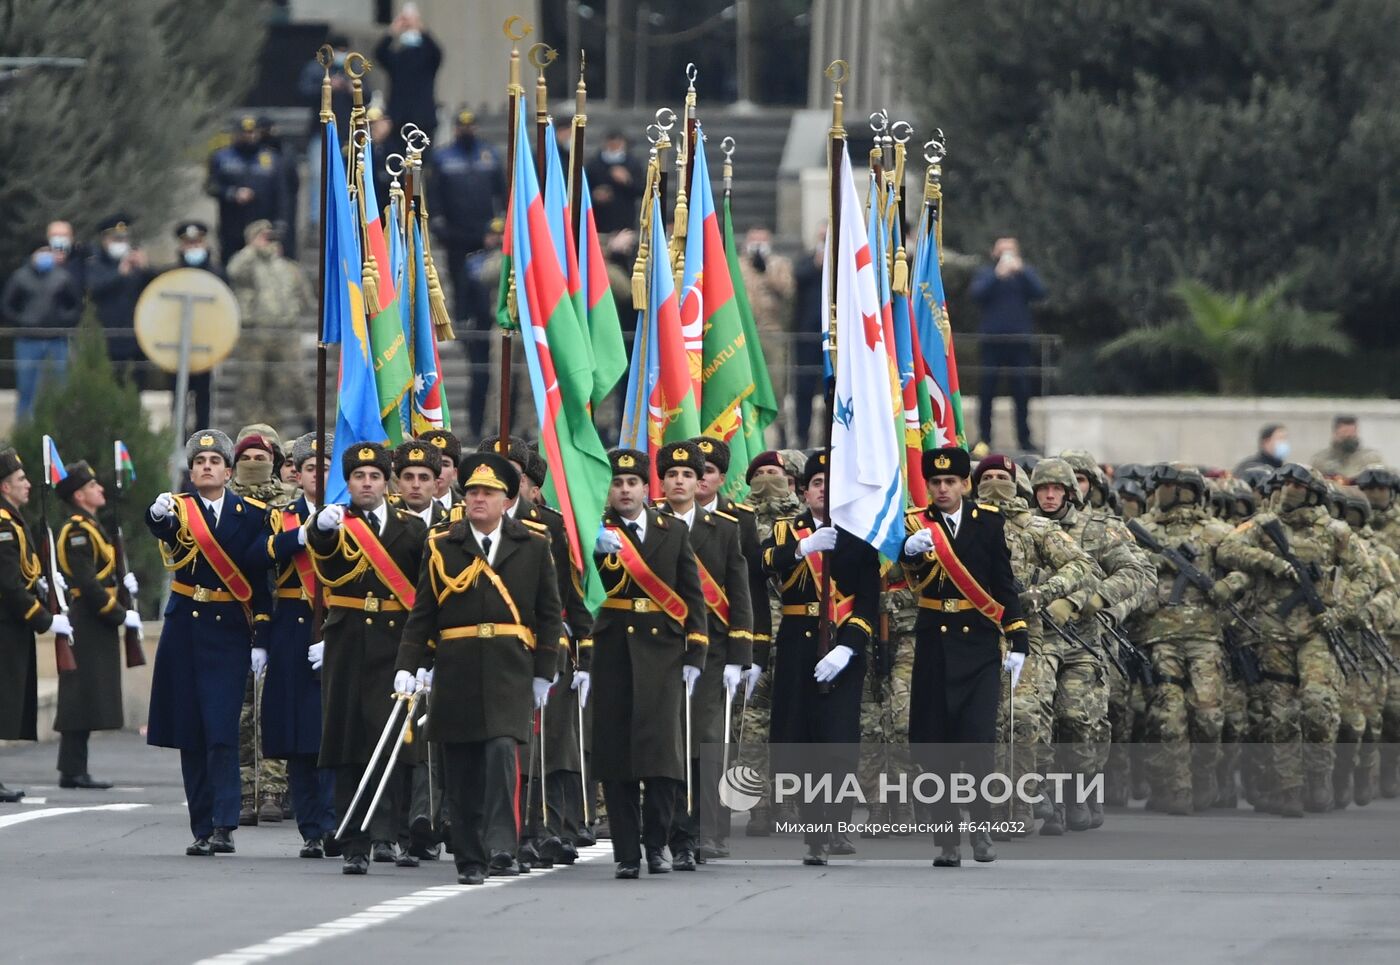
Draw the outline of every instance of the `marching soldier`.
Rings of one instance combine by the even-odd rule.
[[[807,771],[834,775],[838,787],[841,775],[855,772],[860,734],[860,702],[866,667],[866,653],[878,618],[880,579],[878,554],[868,544],[830,525],[826,500],[828,455],[824,450],[807,459],[800,478],[806,509],[795,517],[777,520],[763,550],[764,566],[781,587],[782,617],[773,647],[781,653],[772,678],[771,741],[775,744],[830,744],[838,747],[805,763]],[[805,835],[807,850],[804,865],[826,866],[836,821],[850,819],[851,804],[801,800],[798,805],[804,823],[814,828]],[[829,566],[829,651],[821,653],[822,589],[825,568]],[[775,766],[784,771],[796,769],[784,758],[794,756],[787,750],[776,754]]]
[[[47,583],[41,584],[42,568],[34,541],[19,510],[28,502],[31,485],[25,474],[22,461],[14,448],[0,449],[0,740],[37,740],[37,664],[34,634],[48,632],[70,635],[74,632],[66,614],[50,614],[39,597],[47,593]],[[7,789],[0,783],[0,803],[14,803],[24,797],[24,791]]]
[[[531,710],[545,708],[556,667],[558,643],[562,635],[561,610],[547,535],[505,515],[505,503],[518,494],[519,475],[505,459],[493,453],[478,453],[464,460],[465,492],[461,519],[432,533],[418,584],[415,603],[396,660],[395,691],[410,696],[431,669],[433,687],[439,694],[428,717],[427,738],[443,747],[447,776],[447,794],[459,884],[482,884],[487,873],[511,877],[521,871],[512,853],[517,843],[515,796],[519,780],[518,745],[530,742]]]
[[[95,513],[106,504],[105,492],[88,463],[81,461],[66,466],[67,476],[56,485],[57,494],[74,510],[57,537],[57,565],[67,585],[75,636],[82,641],[81,657],[75,670],[60,674],[55,730],[61,733],[58,764],[61,788],[110,789],[111,783],[92,779],[88,767],[88,738],[92,730],[120,730],[123,725],[120,630],[127,627],[141,629],[140,613],[123,608],[117,599],[116,551]],[[125,574],[125,588],[135,597],[140,588],[133,573]]]
[[[592,762],[596,779],[602,783],[610,821],[617,879],[638,878],[644,843],[649,874],[670,872],[664,851],[671,836],[673,817],[690,777],[682,712],[702,672],[708,644],[705,603],[687,530],[677,519],[646,507],[649,466],[645,453],[621,448],[610,453],[613,475],[607,510],[594,555],[608,593],[593,628],[592,681],[601,696],[594,706]]]
[[[1400,475],[1378,464],[1364,468],[1354,481],[1371,506],[1370,526],[1377,542],[1400,555],[1400,500],[1395,499],[1400,492]],[[1400,682],[1392,681],[1384,704],[1380,756],[1379,790],[1382,797],[1393,798],[1400,794]],[[1389,631],[1392,655],[1400,658],[1400,625]]]
[[[193,840],[185,854],[193,856],[235,852],[232,835],[239,816],[238,721],[249,672],[261,674],[266,665],[272,603],[266,572],[267,507],[239,496],[227,488],[232,473],[233,443],[222,431],[207,429],[196,431],[185,444],[192,493],[160,493],[147,512],[146,524],[158,540],[172,583],[153,671],[147,740],[150,745],[179,748]]]
[[[462,457],[461,441],[448,430],[434,429],[422,433],[418,438],[438,449],[441,457],[439,475],[435,489],[434,498],[442,507],[448,513],[461,498],[457,490],[458,466]]]
[[[378,443],[356,442],[343,449],[342,470],[349,485],[351,505],[330,504],[319,510],[306,533],[316,581],[325,587],[326,616],[323,628],[322,678],[323,720],[320,766],[335,769],[335,811],[347,828],[341,838],[344,874],[361,875],[368,873],[372,841],[374,860],[416,866],[417,859],[395,853],[401,805],[400,783],[391,780],[366,833],[359,830],[368,801],[361,801],[353,814],[349,805],[392,710],[396,659],[406,617],[415,600],[414,578],[419,572],[427,529],[415,514],[388,506],[385,497],[393,458],[389,450]],[[375,773],[370,786],[376,786],[381,774]]]
[[[679,813],[672,827],[670,846],[674,870],[694,870],[695,865],[711,858],[727,856],[729,812],[721,806],[718,795],[722,758],[719,753],[729,721],[725,717],[726,696],[734,693],[742,682],[743,670],[752,663],[752,619],[749,591],[749,573],[741,548],[741,530],[737,518],[726,513],[701,509],[695,495],[707,459],[699,446],[691,441],[664,445],[655,458],[666,501],[659,509],[685,522],[707,611],[709,642],[703,674],[695,688],[692,713],[692,778],[696,783],[693,808]]]
[[[269,513],[272,535],[266,544],[273,563],[276,602],[269,632],[268,669],[262,685],[262,751],[265,756],[285,759],[287,779],[296,821],[304,842],[299,855],[304,858],[322,858],[335,846],[332,837],[335,827],[333,771],[319,767],[322,727],[321,669],[325,645],[313,636],[313,604],[318,585],[306,547],[307,525],[319,509],[318,471],[330,471],[326,459],[317,454],[315,433],[304,434],[293,442],[290,458],[302,494],[292,506]],[[327,451],[333,450],[333,436],[327,432],[325,440]]]
[[[390,497],[396,504],[418,516],[430,530],[447,518],[447,510],[435,498],[441,476],[444,450],[421,439],[415,439],[403,443],[393,451],[393,467],[397,488],[397,498]]]
[[[913,585],[919,588],[916,650],[910,701],[910,745],[952,744],[963,750],[923,748],[924,768],[947,776],[961,765],[979,781],[992,767],[1002,668],[1009,674],[1013,693],[1029,648],[1028,627],[1017,593],[1004,523],[996,507],[963,498],[971,467],[968,452],[955,446],[924,452],[921,466],[932,501],[930,507],[907,514],[902,561]],[[988,862],[997,858],[989,832],[976,826],[990,821],[990,805],[980,795],[968,806],[975,861]],[[935,867],[955,867],[961,865],[961,831],[935,832],[940,851]],[[935,822],[957,822],[958,811],[946,792],[933,807]],[[1009,648],[1003,657],[1001,642],[1004,635]]]

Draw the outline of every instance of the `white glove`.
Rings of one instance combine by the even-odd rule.
[[[175,503],[175,498],[171,493],[166,492],[160,494],[150,506],[149,511],[152,518],[159,520],[164,518],[174,511]]]
[[[58,613],[53,615],[50,629],[55,635],[72,636],[72,626],[68,616],[62,613]]]
[[[820,683],[828,682],[836,678],[844,669],[854,654],[850,647],[843,645],[837,645],[830,650],[827,655],[820,660],[814,669],[814,678]]]
[[[423,690],[431,686],[431,675],[427,668],[418,667],[415,676],[417,690]]]
[[[904,544],[904,552],[910,556],[919,556],[932,551],[934,546],[932,533],[927,528],[922,528],[907,538]]]
[[[800,541],[798,547],[798,558],[803,558],[814,553],[834,549],[837,541],[837,532],[835,528],[830,526],[820,528]]]
[[[134,597],[139,595],[139,583],[134,573],[128,571],[123,578],[123,584],[130,595]]]
[[[316,526],[323,531],[330,531],[342,528],[345,510],[344,506],[337,504],[331,504],[322,509],[316,517]]]
[[[268,659],[268,652],[265,648],[256,647],[251,650],[251,668],[255,678],[260,678],[264,676],[266,672]]]
[[[307,523],[297,529],[297,536],[299,545],[305,547],[307,540],[307,530],[312,521],[308,519]]]
[[[410,695],[416,690],[417,684],[416,675],[410,671],[404,670],[398,670],[395,676],[394,689],[396,694]]]
[[[39,599],[47,599],[49,592],[49,586],[48,581],[45,577],[41,576],[37,578],[35,585],[36,595]]]
[[[695,681],[700,680],[700,668],[686,664],[681,670],[681,680],[685,681],[685,694],[688,697],[695,692]]]
[[[591,687],[591,675],[589,671],[581,670],[575,670],[572,683],[572,689],[577,690],[580,707],[586,707],[587,702]]]
[[[595,545],[595,551],[604,554],[614,554],[620,552],[622,548],[621,537],[611,529],[600,529]]]
[[[124,628],[142,630],[142,621],[139,612],[133,609],[126,611],[123,623]]]
[[[423,680],[423,686],[430,690],[433,686],[434,672],[435,668],[426,670]]]
[[[1010,651],[1006,654],[1003,664],[1003,670],[1011,675],[1011,688],[1014,689],[1021,674],[1026,657],[1026,655],[1018,652]]]
[[[534,706],[537,710],[545,707],[547,703],[550,689],[552,685],[552,681],[545,678],[535,677],[532,682],[533,686]]]
[[[324,642],[317,642],[310,645],[308,649],[308,660],[313,670],[318,670],[322,667],[324,656]]]
[[[736,691],[742,680],[743,675],[743,671],[741,666],[737,664],[725,664],[723,671],[723,685],[726,693],[732,693]]]
[[[56,571],[54,574],[55,583],[60,595],[66,595],[69,588],[65,578],[62,573]]]
[[[743,671],[743,677],[745,689],[745,699],[751,699],[757,684],[763,673],[763,669],[755,664]]]

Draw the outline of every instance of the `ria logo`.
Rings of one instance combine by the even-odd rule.
[[[747,812],[759,803],[766,788],[766,782],[762,774],[752,767],[741,765],[735,765],[722,774],[719,784],[719,797],[724,806],[733,811]]]

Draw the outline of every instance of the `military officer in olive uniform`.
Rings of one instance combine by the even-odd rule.
[[[607,594],[593,628],[592,683],[598,694],[594,707],[591,763],[605,793],[618,879],[638,878],[644,842],[649,874],[671,871],[665,853],[676,808],[683,807],[688,775],[683,708],[702,672],[709,643],[705,605],[687,528],[673,517],[647,507],[648,458],[638,450],[620,449],[610,453],[613,474],[608,507],[595,547],[595,557]]]
[[[61,787],[104,789],[112,785],[92,778],[88,768],[88,737],[92,730],[120,730],[123,725],[120,631],[125,627],[141,628],[140,616],[119,603],[115,548],[95,514],[105,503],[105,493],[88,463],[81,461],[68,465],[67,476],[56,485],[57,494],[73,509],[57,538],[57,563],[69,588],[70,616],[76,638],[83,642],[76,669],[60,674],[55,730],[61,732],[58,766]],[[134,597],[139,589],[134,574],[126,573],[125,587]]]
[[[66,614],[50,614],[40,598],[47,591],[41,581],[42,569],[33,538],[19,510],[28,502],[31,486],[18,453],[12,448],[0,449],[0,740],[37,740],[37,669],[35,633],[72,634],[72,627]],[[18,802],[25,792],[7,789],[0,783],[0,803]]]
[[[419,434],[418,439],[431,445],[438,449],[440,454],[440,469],[434,498],[442,507],[448,513],[461,498],[457,487],[458,477],[458,467],[462,458],[462,446],[460,441],[450,430],[434,429]]]
[[[336,814],[347,824],[341,839],[344,855],[343,874],[367,874],[372,840],[375,860],[395,862],[401,800],[400,786],[391,780],[367,834],[359,830],[369,800],[362,800],[353,815],[348,812],[355,790],[393,707],[394,664],[407,615],[414,602],[414,582],[419,572],[427,530],[418,515],[388,506],[385,497],[392,461],[391,451],[378,443],[354,442],[343,449],[342,470],[349,485],[350,505],[330,504],[320,510],[306,529],[317,582],[324,584],[327,609],[322,631],[325,645],[322,668],[323,724],[320,765],[335,769]],[[377,786],[381,774],[374,774],[371,786]]]

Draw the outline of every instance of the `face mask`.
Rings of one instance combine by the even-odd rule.
[[[780,498],[788,493],[787,477],[770,475],[756,475],[750,486],[750,497],[756,500],[771,500]]]
[[[121,242],[109,242],[104,246],[105,250],[109,257],[115,260],[119,260],[125,258],[130,251],[130,244],[123,241]]]
[[[207,249],[201,248],[191,248],[184,251],[184,260],[187,265],[196,266],[202,265],[206,263],[208,259],[208,253]]]
[[[404,46],[412,47],[416,47],[421,45],[423,37],[421,31],[413,30],[404,30],[400,36],[400,40]]]
[[[35,270],[42,274],[49,272],[54,266],[55,262],[55,258],[52,252],[40,252],[33,256],[33,265]]]
[[[347,61],[348,57],[348,52],[338,52],[334,54],[333,61],[335,66],[338,67],[343,68]]]
[[[1276,443],[1273,449],[1272,453],[1275,458],[1282,462],[1287,461],[1291,451],[1291,446],[1288,440],[1283,440]]]
[[[1303,506],[1307,499],[1307,491],[1299,490],[1281,489],[1277,496],[1281,510],[1287,512]]]
[[[63,235],[51,236],[48,238],[49,247],[57,251],[68,252],[71,248],[71,238]]]
[[[613,151],[605,149],[600,152],[601,159],[607,164],[614,165],[623,163],[627,157],[625,149]]]
[[[1349,454],[1357,451],[1360,445],[1358,437],[1348,437],[1339,441],[1338,446],[1341,452]]]
[[[987,478],[980,481],[977,490],[979,499],[991,502],[1008,502],[1016,496],[1016,483],[1012,480]]]
[[[273,463],[249,459],[238,463],[235,469],[235,480],[242,485],[259,485],[268,483],[272,480]]]

